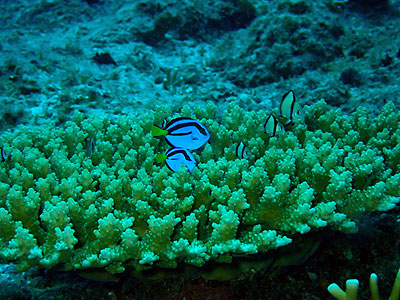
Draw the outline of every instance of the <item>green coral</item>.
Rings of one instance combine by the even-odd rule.
[[[350,279],[346,281],[346,287],[345,292],[335,283],[329,285],[328,288],[329,293],[333,296],[338,300],[358,300],[358,293],[359,283],[357,279]],[[371,300],[380,300],[378,285],[378,277],[374,272],[370,276],[370,286]],[[398,300],[400,297],[400,270],[398,270],[394,282],[389,300]]]
[[[19,127],[0,136],[1,144],[10,155],[0,167],[0,260],[17,263],[20,270],[35,266],[49,268],[57,266],[67,270],[91,268],[104,268],[111,273],[119,273],[131,267],[138,271],[156,266],[175,268],[180,261],[200,267],[208,261],[230,262],[233,256],[244,256],[267,251],[290,244],[292,234],[304,234],[313,229],[327,227],[348,232],[356,231],[356,218],[371,212],[392,209],[400,199],[400,114],[393,104],[386,104],[379,116],[374,119],[366,109],[360,108],[349,117],[338,110],[330,110],[323,100],[305,108],[305,124],[297,124],[285,132],[271,138],[264,134],[262,125],[269,111],[247,112],[231,103],[220,116],[215,105],[184,107],[178,115],[197,119],[208,128],[212,138],[203,149],[193,153],[197,162],[196,168],[190,173],[183,167],[174,174],[164,165],[154,164],[155,154],[166,152],[167,146],[163,140],[153,138],[150,133],[152,124],[176,117],[163,107],[137,117],[120,116],[115,122],[102,117],[85,119],[82,114],[77,114],[62,127]],[[249,159],[238,159],[235,155],[235,146],[242,141],[249,147]],[[95,151],[87,151],[87,140],[91,137],[97,141]]]

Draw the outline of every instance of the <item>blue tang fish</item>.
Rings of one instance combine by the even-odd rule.
[[[294,123],[302,119],[304,113],[301,107],[296,100],[295,94],[294,94],[293,90],[291,90],[285,94],[284,95],[282,99],[280,104],[279,111],[280,115],[286,118],[287,120],[285,124],[283,124],[284,126],[293,124]]]
[[[193,119],[180,117],[173,120],[167,123],[163,129],[153,124],[152,131],[152,137],[160,136],[164,136],[168,144],[172,147],[179,148],[183,148],[193,150],[198,149],[206,143],[210,137],[209,133],[205,126],[196,120]]]
[[[187,168],[189,172],[191,172],[195,166],[196,162],[193,156],[187,149],[181,148],[170,148],[172,149],[168,150],[166,154],[157,154],[156,156],[156,160],[159,164],[160,163],[164,161],[169,169],[175,172],[183,165]]]

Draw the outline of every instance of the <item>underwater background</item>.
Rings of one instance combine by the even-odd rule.
[[[295,91],[298,103],[302,106],[313,104],[323,97],[331,109],[339,108],[346,114],[350,114],[360,107],[366,107],[375,115],[379,114],[385,104],[391,102],[399,109],[400,77],[400,1],[358,0],[324,0],[320,1],[284,0],[263,1],[259,0],[185,0],[181,1],[163,0],[142,1],[138,0],[73,0],[69,1],[53,0],[0,0],[0,35],[0,130],[4,132],[26,127],[49,126],[62,127],[77,111],[89,117],[117,119],[121,116],[140,117],[160,106],[169,107],[172,112],[179,112],[184,105],[198,105],[205,108],[210,100],[219,112],[226,110],[229,103],[235,103],[246,111],[271,110],[279,106],[283,94],[290,90]],[[22,273],[16,272],[14,264],[2,264],[0,274],[0,299],[288,299],[334,299],[327,291],[328,284],[335,282],[344,289],[346,279],[357,278],[360,282],[359,299],[369,299],[368,278],[372,272],[378,273],[380,292],[384,299],[388,298],[399,266],[399,211],[398,207],[386,212],[373,213],[357,219],[358,232],[350,234],[336,231],[314,231],[310,239],[319,245],[304,249],[289,248],[281,257],[282,261],[271,268],[267,265],[252,273],[240,274],[238,261],[233,261],[230,272],[239,274],[228,280],[207,279],[192,271],[180,270],[172,274],[159,273],[143,278],[124,276],[118,280],[85,275],[81,273],[33,268]]]

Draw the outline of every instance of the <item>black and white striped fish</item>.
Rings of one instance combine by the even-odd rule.
[[[266,120],[264,124],[264,133],[268,134],[271,137],[275,136],[280,132],[284,131],[284,129],[282,125],[278,120],[273,114],[270,114]]]
[[[86,147],[88,154],[93,154],[95,152],[96,148],[96,140],[95,136],[91,135],[86,139]]]
[[[2,145],[0,148],[1,160],[1,162],[3,162],[7,161],[10,157],[10,155],[6,151]]]
[[[303,118],[303,111],[301,107],[296,100],[295,93],[294,95],[293,89],[289,91],[283,95],[280,105],[279,110],[279,114],[285,118],[286,118],[286,122],[283,126],[289,125],[295,123]]]
[[[248,149],[245,144],[244,144],[242,140],[236,147],[235,152],[236,156],[241,159],[248,159],[251,155],[250,151]]]

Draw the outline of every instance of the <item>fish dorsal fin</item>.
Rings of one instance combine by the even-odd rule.
[[[168,122],[166,122],[164,128],[168,128],[174,126],[175,123],[178,123],[182,121],[193,121],[193,119],[185,117],[178,117],[173,119]]]

